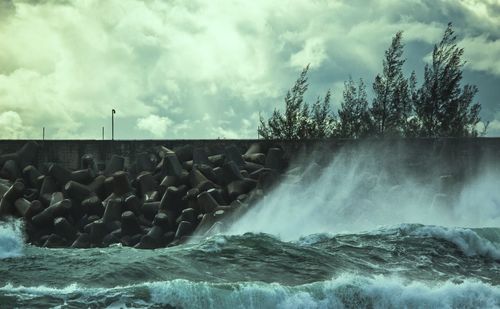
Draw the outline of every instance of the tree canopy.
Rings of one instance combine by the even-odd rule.
[[[475,126],[480,122],[479,114],[481,107],[479,103],[474,103],[474,98],[478,91],[475,85],[462,85],[463,68],[465,63],[462,59],[464,50],[455,43],[457,39],[451,23],[449,23],[440,42],[434,46],[431,63],[425,65],[423,82],[419,87],[415,71],[406,78],[403,68],[406,61],[404,55],[403,32],[397,32],[393,38],[389,47],[385,52],[382,64],[382,72],[376,75],[372,84],[373,98],[370,105],[364,81],[360,78],[357,83],[350,77],[345,83],[340,107],[335,113],[332,107],[330,89],[323,98],[319,97],[311,106],[305,101],[304,96],[309,86],[307,77],[309,66],[304,68],[293,86],[285,95],[285,108],[283,112],[275,108],[270,118],[266,121],[261,114],[258,135],[265,139],[312,139],[334,137],[353,138],[376,137],[466,137],[479,135]]]

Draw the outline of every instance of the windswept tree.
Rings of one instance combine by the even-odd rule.
[[[260,124],[258,128],[258,135],[265,139],[296,139],[319,138],[329,137],[335,120],[331,113],[330,104],[330,91],[328,91],[324,99],[319,98],[313,105],[311,109],[308,103],[304,101],[304,95],[308,88],[307,75],[309,66],[306,66],[303,70],[293,86],[287,93],[285,97],[285,110],[282,114],[277,108],[267,121],[260,115]]]
[[[462,76],[462,70],[465,63],[462,59],[463,49],[457,46],[455,33],[450,22],[441,41],[434,47],[432,55],[432,63],[425,66],[424,80],[415,103],[415,109],[417,116],[421,122],[421,135],[431,137],[454,137],[477,136],[476,125],[479,121],[480,104],[472,102],[478,90],[476,86],[470,85],[461,86]]]
[[[390,47],[385,53],[385,57],[383,61],[383,70],[382,74],[377,75],[373,84],[374,98],[370,111],[372,116],[376,135],[383,136],[400,136],[404,134],[404,126],[411,110],[411,97],[409,89],[408,81],[404,76],[402,68],[405,61],[403,54],[402,32],[398,32],[392,40]]]
[[[306,66],[303,70],[292,88],[287,93],[285,97],[285,111],[283,114],[277,109],[275,109],[271,117],[266,122],[262,116],[260,116],[260,124],[258,128],[258,135],[266,139],[296,139],[302,137],[306,134],[307,122],[309,113],[307,104],[304,101],[304,93],[308,90],[307,73],[310,66]]]
[[[331,96],[331,92],[329,89],[322,100],[319,96],[314,104],[313,103],[312,110],[311,119],[309,129],[309,134],[311,138],[325,138],[331,136],[335,127],[336,120],[332,112],[330,102]]]
[[[367,136],[371,129],[372,125],[368,108],[368,103],[366,91],[366,87],[362,79],[360,79],[358,84],[356,84],[350,76],[349,80],[344,83],[343,98],[340,109],[338,111],[339,121],[336,133],[336,136],[346,138],[358,138]]]

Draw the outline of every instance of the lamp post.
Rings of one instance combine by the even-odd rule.
[[[116,113],[115,109],[112,109],[112,134],[111,139],[114,140],[114,114]]]

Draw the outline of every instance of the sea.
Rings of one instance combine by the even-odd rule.
[[[500,308],[500,171],[488,162],[462,180],[453,174],[442,176],[442,169],[429,169],[415,175],[403,168],[398,168],[389,155],[379,156],[369,153],[339,155],[325,163],[308,158],[290,168],[279,183],[237,220],[226,224],[214,234],[201,235],[182,245],[153,250],[141,250],[118,245],[107,248],[77,249],[51,249],[32,246],[24,242],[23,223],[17,219],[0,223],[0,308]]]

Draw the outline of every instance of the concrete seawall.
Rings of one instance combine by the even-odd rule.
[[[235,140],[113,140],[35,140],[40,146],[37,163],[40,164],[50,162],[58,163],[69,169],[78,169],[82,155],[87,154],[92,154],[98,163],[104,164],[114,154],[124,156],[127,164],[134,161],[137,154],[145,152],[153,152],[155,147],[162,146],[173,149],[187,145],[203,148],[210,154],[221,153],[226,145],[235,145],[243,152],[252,144],[257,142],[265,144],[265,148],[277,146],[283,149],[287,158],[292,158],[303,151],[307,152],[319,147],[326,153],[331,152],[332,156],[340,149],[346,146],[370,145],[372,147],[382,147],[397,159],[422,164],[432,158],[433,163],[438,161],[444,165],[456,168],[466,167],[470,168],[476,165],[479,160],[486,158],[491,161],[500,163],[500,138],[470,138],[466,139],[444,138],[425,138],[421,139],[415,139],[357,140],[342,139],[298,141]],[[15,152],[23,146],[28,140],[0,140],[0,154]]]

